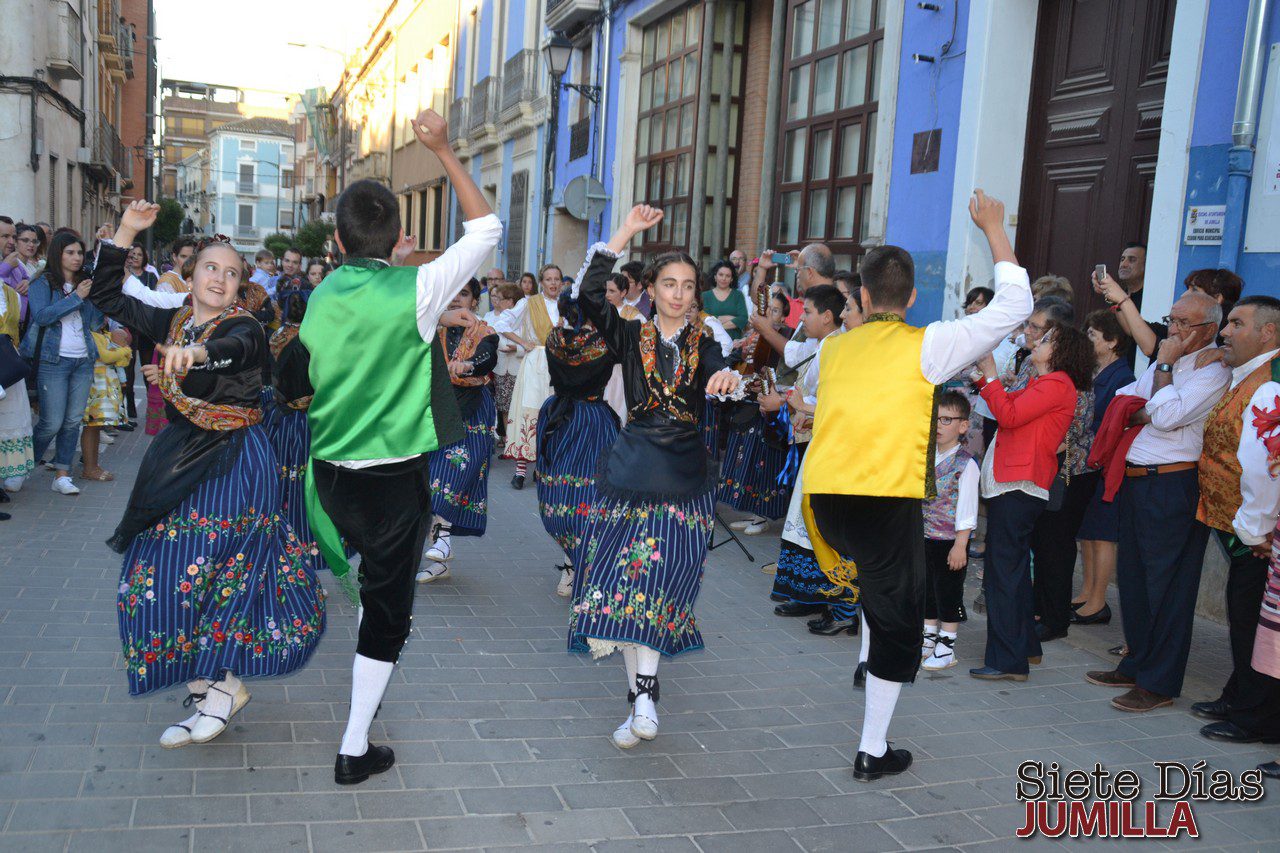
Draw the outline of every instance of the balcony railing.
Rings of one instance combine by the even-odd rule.
[[[118,18],[116,32],[116,41],[117,49],[123,60],[126,73],[129,78],[134,77],[134,42],[136,31],[133,25],[126,22],[124,18]]]
[[[243,225],[237,224],[234,229],[234,236],[238,239],[256,239],[258,232],[256,227],[251,225]]]
[[[115,127],[101,111],[93,111],[93,129],[92,164],[115,172],[124,180],[130,179],[132,174],[132,161],[128,151],[123,144]]]
[[[548,29],[559,31],[571,30],[574,25],[584,22],[598,14],[601,9],[601,0],[548,0],[545,13],[545,20]]]
[[[522,103],[532,102],[537,96],[538,73],[540,69],[537,50],[523,49],[504,62],[503,75],[501,113],[500,118],[505,121],[514,116]]]
[[[491,75],[478,82],[474,88],[471,101],[468,125],[470,134],[474,136],[484,136],[488,131],[488,126],[496,123],[496,116],[500,91],[500,78]]]
[[[52,76],[62,79],[83,79],[81,53],[83,38],[83,29],[80,15],[72,5],[64,0],[51,0],[52,5],[50,22],[51,26],[47,65]]]
[[[454,100],[451,104],[448,117],[449,139],[451,143],[456,142],[465,135],[466,129],[469,101],[465,96]]]
[[[236,185],[236,191],[237,195],[257,195],[257,184],[253,181],[247,181],[237,180]]]

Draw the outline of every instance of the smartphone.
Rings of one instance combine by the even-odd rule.
[[[1107,268],[1105,264],[1097,264],[1095,267],[1094,274],[1097,281],[1101,282],[1107,275]]]
[[[772,256],[772,262],[776,265],[789,265],[792,260],[790,255],[786,253],[774,253]]]

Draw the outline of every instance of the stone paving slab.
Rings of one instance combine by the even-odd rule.
[[[0,851],[406,850],[687,851],[815,851],[1059,849],[1051,838],[1015,843],[1012,834],[1025,812],[1013,795],[1016,766],[1028,758],[1087,768],[1097,761],[1153,779],[1153,759],[1201,760],[1235,773],[1275,757],[1271,747],[1237,747],[1203,740],[1188,703],[1215,695],[1228,655],[1224,627],[1198,621],[1185,695],[1171,708],[1143,716],[1121,715],[1108,705],[1112,692],[1083,683],[1083,672],[1111,664],[1104,650],[1119,641],[1119,619],[1048,645],[1044,663],[1025,684],[975,682],[964,671],[981,651],[985,621],[977,614],[961,630],[959,666],[905,688],[891,735],[916,756],[910,772],[873,784],[857,783],[850,775],[863,701],[850,687],[857,638],[813,638],[800,620],[775,618],[767,597],[772,578],[759,570],[776,555],[776,534],[747,538],[754,564],[732,545],[712,552],[697,613],[708,649],[663,664],[662,735],[624,754],[607,739],[626,711],[621,666],[564,652],[567,605],[554,595],[556,548],[538,524],[534,490],[511,491],[509,463],[495,463],[488,536],[458,541],[452,579],[419,588],[413,634],[371,736],[397,751],[397,767],[353,790],[336,787],[330,769],[347,710],[355,610],[338,592],[329,600],[329,632],[306,669],[287,678],[250,683],[253,700],[222,737],[204,746],[164,751],[156,742],[165,725],[183,716],[178,690],[136,699],[127,695],[116,636],[115,595],[120,561],[101,544],[113,528],[148,438],[125,434],[103,456],[117,481],[85,484],[77,499],[54,495],[42,470],[7,508],[14,520],[0,524]],[[1275,787],[1258,805],[1198,804],[1203,847],[1273,848],[1280,815]]]

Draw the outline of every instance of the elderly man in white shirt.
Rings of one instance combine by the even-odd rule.
[[[1136,382],[1118,390],[1112,407],[1125,395],[1148,400],[1129,422],[1143,427],[1127,450],[1125,476],[1117,497],[1120,526],[1116,575],[1128,652],[1113,671],[1089,671],[1085,677],[1090,683],[1127,690],[1111,702],[1119,711],[1144,712],[1169,705],[1180,694],[1190,645],[1195,605],[1209,528],[1195,520],[1200,488],[1197,467],[1204,441],[1205,423],[1231,381],[1230,370],[1218,360],[1213,343],[1221,317],[1221,308],[1211,296],[1189,290],[1171,309],[1169,338],[1162,342],[1155,361]]]
[[[1235,743],[1280,742],[1280,681],[1256,670],[1252,665],[1259,611],[1272,557],[1272,540],[1280,510],[1280,480],[1273,476],[1263,436],[1269,435],[1269,422],[1263,415],[1280,408],[1280,384],[1275,380],[1280,367],[1280,300],[1267,296],[1251,296],[1238,300],[1222,330],[1222,359],[1232,368],[1230,389],[1206,422],[1204,447],[1199,464],[1200,492],[1198,520],[1213,530],[1230,558],[1225,593],[1233,669],[1218,700],[1193,704],[1193,713],[1214,721],[1200,729],[1203,737]]]

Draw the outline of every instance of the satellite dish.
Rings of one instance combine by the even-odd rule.
[[[591,176],[580,176],[570,181],[563,193],[563,203],[570,215],[581,220],[591,220],[600,216],[609,198],[602,183]]]

